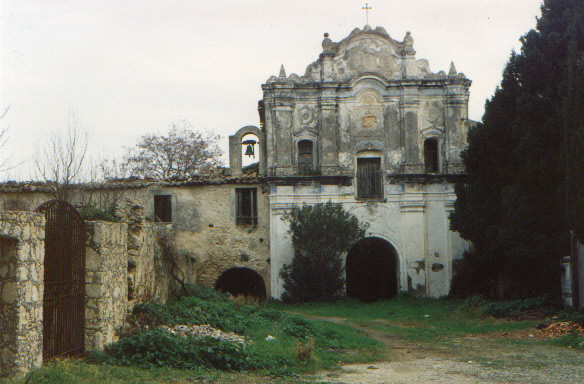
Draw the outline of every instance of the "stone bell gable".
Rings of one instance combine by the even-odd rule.
[[[303,77],[293,74],[287,76],[283,65],[278,76],[271,76],[262,87],[264,93],[261,117],[265,133],[267,161],[266,168],[267,176],[322,175],[353,175],[358,153],[373,150],[380,154],[382,169],[390,174],[425,173],[428,152],[436,152],[432,174],[447,174],[460,171],[460,151],[464,150],[468,118],[468,92],[471,82],[451,64],[449,71],[432,72],[426,59],[416,59],[413,36],[408,32],[401,42],[390,37],[384,28],[367,26],[362,30],[357,28],[339,42],[333,42],[326,33],[319,58],[308,66]]]

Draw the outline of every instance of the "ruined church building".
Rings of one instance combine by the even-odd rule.
[[[128,288],[118,295],[127,295],[128,303],[156,296],[158,283],[152,281],[153,256],[142,256],[143,233],[149,226],[139,221],[149,217],[160,230],[171,231],[180,256],[179,267],[186,282],[206,285],[232,292],[280,298],[284,290],[279,272],[283,265],[291,262],[294,253],[286,222],[281,219],[292,207],[333,201],[368,224],[367,237],[356,243],[346,255],[346,295],[366,300],[389,298],[403,290],[425,296],[440,297],[449,293],[454,263],[468,247],[468,243],[449,229],[449,216],[455,200],[454,183],[464,177],[460,154],[466,145],[470,80],[451,66],[448,72],[433,73],[426,59],[416,59],[413,36],[408,32],[401,41],[393,40],[382,27],[372,28],[367,25],[362,30],[357,28],[341,41],[335,42],[325,33],[320,56],[308,66],[304,75],[287,75],[283,65],[278,76],[272,76],[262,85],[263,97],[259,104],[260,126],[245,126],[229,137],[230,167],[220,176],[160,181],[112,181],[99,186],[80,187],[75,205],[108,200],[107,196],[123,196],[138,204],[125,206],[137,219],[126,220],[128,227],[126,261],[120,259],[119,266],[128,269],[115,274],[120,281],[128,280]],[[41,186],[6,183],[0,187],[0,200],[5,210],[17,210],[25,204],[32,211],[53,197]],[[253,151],[259,161],[256,173],[242,167],[243,149]],[[86,278],[89,285],[93,275]]]
[[[449,229],[449,216],[455,200],[454,183],[464,175],[460,154],[466,145],[470,80],[451,65],[448,73],[431,71],[427,59],[416,59],[413,36],[408,32],[401,42],[394,40],[381,26],[374,29],[367,25],[363,30],[356,29],[340,42],[333,42],[325,32],[319,58],[308,66],[304,75],[287,75],[283,65],[278,76],[271,76],[263,86],[263,98],[259,103],[260,127],[246,126],[230,137],[230,168],[232,176],[241,176],[241,143],[245,134],[254,134],[259,140],[259,171],[266,193],[236,189],[238,195],[249,193],[249,200],[263,199],[269,213],[270,295],[279,298],[283,292],[279,269],[293,258],[293,249],[287,223],[280,219],[291,207],[330,201],[342,204],[343,208],[369,224],[366,238],[355,244],[346,256],[347,295],[364,299],[389,298],[401,290],[436,297],[448,295],[453,272],[453,262],[460,257],[469,244]]]

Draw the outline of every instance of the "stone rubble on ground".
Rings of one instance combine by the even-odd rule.
[[[226,341],[244,346],[248,343],[244,337],[232,332],[224,332],[218,329],[211,327],[208,323],[203,325],[176,325],[173,327],[163,325],[160,328],[164,329],[171,333],[185,337],[189,337],[202,338],[209,337],[220,340]]]

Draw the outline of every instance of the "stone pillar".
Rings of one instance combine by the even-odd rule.
[[[0,372],[0,377],[17,376],[23,376],[32,368],[42,365],[43,337],[44,245],[44,235],[45,217],[39,213],[10,211],[12,212],[0,212]]]
[[[414,164],[420,163],[421,160],[419,147],[420,135],[418,127],[418,112],[419,100],[416,94],[407,94],[415,91],[407,88],[403,90],[405,93],[402,99],[401,106],[402,107],[403,147],[405,152],[404,157],[405,163]]]
[[[322,174],[336,174],[338,171],[338,134],[339,130],[337,118],[337,105],[334,93],[334,85],[329,88],[323,86],[321,102],[321,126],[322,131],[320,147],[321,163],[323,167],[321,170]]]
[[[294,174],[293,169],[295,162],[292,158],[293,149],[292,136],[292,106],[287,103],[274,107],[275,120],[276,124],[275,129],[275,152],[270,154],[270,155],[276,158],[277,170],[277,176],[285,176]]]
[[[86,254],[86,350],[101,350],[107,344],[116,341],[115,330],[122,326],[125,319],[128,302],[128,266],[127,239],[128,225],[124,223],[115,223],[98,221],[85,223],[88,232]]]
[[[466,126],[468,118],[468,94],[466,88],[457,84],[455,85],[448,85],[446,88],[446,98],[445,102],[446,112],[446,117],[445,122],[446,128],[445,137],[446,141],[444,151],[446,152],[441,154],[448,163],[458,163],[462,161],[459,155],[461,150],[466,147],[466,139],[467,133]]]
[[[242,159],[241,150],[242,152],[241,146],[240,137],[232,134],[229,138],[229,151],[230,171],[232,176],[242,176]]]
[[[427,272],[426,249],[426,229],[424,216],[425,214],[425,205],[423,193],[420,191],[406,191],[400,203],[402,218],[402,245],[403,258],[406,262],[407,287],[407,291],[411,292],[424,296],[426,292],[426,276]]]

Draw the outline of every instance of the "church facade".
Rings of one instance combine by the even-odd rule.
[[[319,58],[308,66],[304,75],[287,75],[283,65],[278,76],[271,76],[263,86],[263,99],[259,102],[260,127],[245,127],[230,138],[231,173],[235,176],[241,172],[241,138],[252,133],[258,138],[260,157],[259,171],[269,189],[271,296],[278,298],[283,292],[279,271],[283,265],[291,262],[294,253],[287,225],[281,218],[291,207],[330,201],[341,203],[345,209],[369,225],[367,237],[353,246],[346,256],[347,295],[364,299],[389,298],[401,290],[436,297],[448,295],[453,273],[453,264],[468,247],[468,243],[449,229],[449,215],[455,199],[454,183],[464,177],[460,154],[466,145],[469,89],[471,82],[451,64],[449,71],[432,72],[426,59],[416,59],[413,36],[408,32],[402,41],[393,40],[381,26],[374,29],[367,25],[364,29],[356,29],[339,42],[335,42],[325,33]]]

